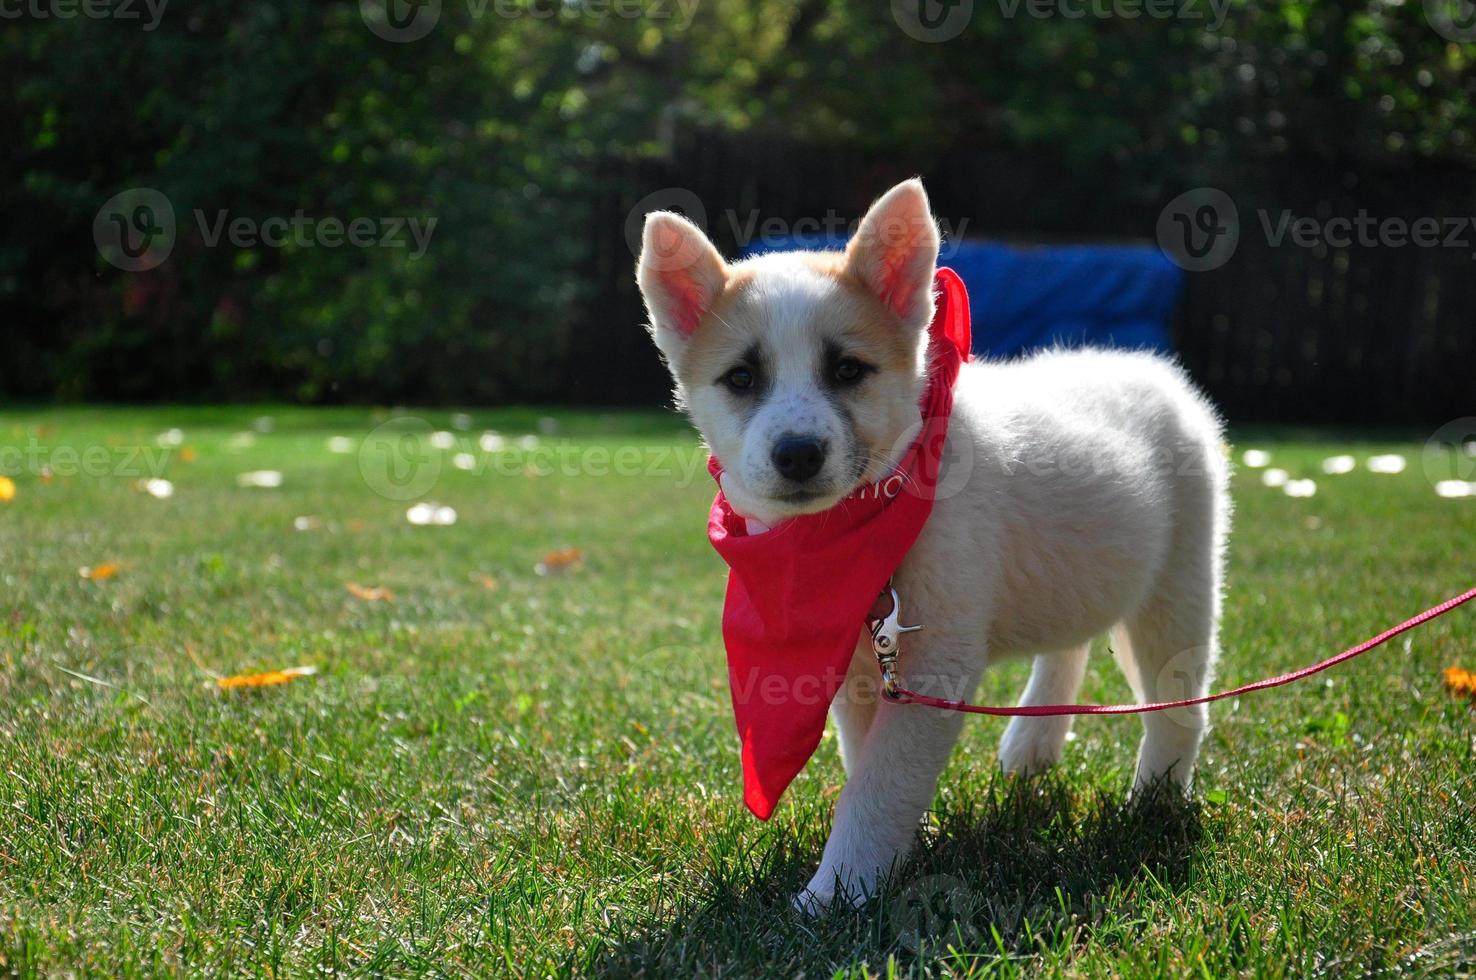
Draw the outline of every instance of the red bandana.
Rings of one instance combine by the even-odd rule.
[[[875,484],[860,488],[826,512],[789,519],[771,530],[753,534],[719,489],[709,516],[709,539],[730,568],[723,621],[733,707],[741,739],[745,805],[760,819],[768,819],[784,790],[807,762],[822,737],[828,707],[843,684],[867,612],[916,539],[931,512],[959,369],[970,353],[970,322],[967,293],[958,275],[946,268],[937,270],[935,285],[938,302],[930,329],[929,380],[921,405],[922,429],[895,471]],[[713,457],[708,468],[720,480],[722,469]]]

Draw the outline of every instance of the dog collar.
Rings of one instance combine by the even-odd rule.
[[[811,757],[822,736],[829,706],[842,686],[871,608],[914,542],[931,513],[937,489],[957,376],[970,351],[970,323],[967,293],[960,278],[947,268],[936,271],[934,318],[929,328],[928,379],[920,407],[920,431],[896,468],[876,483],[860,488],[825,512],[788,519],[760,533],[732,508],[721,488],[722,467],[714,456],[708,466],[719,487],[709,515],[708,538],[730,568],[722,621],[734,715],[741,741],[744,803],[758,818],[767,820],[785,789]]]

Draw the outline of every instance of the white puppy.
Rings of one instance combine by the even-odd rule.
[[[1223,552],[1230,514],[1220,422],[1174,364],[1147,354],[1084,350],[1049,352],[1010,363],[968,363],[959,378],[947,452],[950,465],[931,517],[894,578],[908,619],[927,628],[907,638],[901,665],[910,688],[949,698],[969,697],[989,662],[1032,655],[1033,670],[1021,704],[1070,702],[1078,695],[1092,638],[1113,628],[1116,656],[1140,700],[1178,699],[1206,693],[1215,660]],[[674,213],[648,215],[638,273],[654,336],[675,378],[678,400],[725,467],[724,490],[736,511],[772,526],[791,516],[821,511],[893,469],[918,421],[939,239],[922,184],[914,179],[894,187],[871,207],[845,254],[783,253],[726,264],[700,230]],[[906,856],[964,721],[962,714],[877,700],[875,684],[848,684],[831,708],[848,777],[821,864],[798,903],[813,910],[842,896],[859,901]],[[1202,707],[1145,715],[1134,788],[1165,778],[1187,789],[1208,716]],[[1007,771],[1033,772],[1057,762],[1071,726],[1070,716],[1014,719],[1003,736],[998,756]],[[850,671],[875,676],[877,667],[863,633]]]

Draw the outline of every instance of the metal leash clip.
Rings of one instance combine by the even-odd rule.
[[[900,698],[901,680],[898,662],[900,655],[900,637],[905,634],[922,630],[922,625],[903,626],[900,622],[900,600],[895,589],[889,586],[878,598],[878,606],[883,608],[889,593],[890,610],[880,617],[873,620],[870,629],[873,649],[882,675],[884,692],[889,699],[896,700]]]

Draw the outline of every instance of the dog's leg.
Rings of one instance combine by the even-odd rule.
[[[1221,471],[1213,460],[1217,447],[1204,448],[1208,461],[1198,468],[1198,477],[1185,479],[1176,488],[1176,523],[1164,567],[1159,572],[1157,585],[1141,609],[1126,618],[1121,629],[1114,631],[1116,655],[1140,701],[1165,701],[1201,697],[1209,691],[1215,662],[1219,611],[1222,544],[1228,506],[1223,490]],[[1187,792],[1203,735],[1208,727],[1208,706],[1199,706],[1142,714],[1144,736],[1140,747],[1133,791],[1135,795],[1157,781],[1168,780]]]
[[[879,879],[907,857],[920,819],[931,805],[939,776],[966,720],[962,714],[919,706],[882,702],[876,706],[871,728],[837,803],[834,825],[819,868],[804,892],[795,899],[796,908],[815,913],[839,897],[857,905],[873,892]],[[903,661],[914,669],[904,674],[910,687],[952,698],[967,697],[976,686],[985,661],[978,643],[951,642],[936,633],[926,641],[915,641]]]
[[[869,637],[865,633],[859,641],[843,687],[831,704],[831,714],[838,732],[840,753],[847,773],[853,772],[857,767],[865,740],[875,715],[880,691],[880,674]]]
[[[1114,651],[1140,701],[1177,700],[1202,696],[1209,691],[1215,659],[1216,597],[1201,590],[1198,594],[1181,587],[1171,587],[1152,598],[1146,606],[1114,632]],[[1187,791],[1202,738],[1209,725],[1207,705],[1142,714],[1143,733],[1133,790],[1135,794],[1156,781],[1167,779]]]
[[[1039,772],[1059,761],[1073,722],[1073,716],[1017,717],[1011,720],[1001,740],[998,760],[1005,771],[1027,774]],[[1075,702],[1084,677],[1090,644],[1059,653],[1035,655],[1031,676],[1019,703],[1023,706]]]

